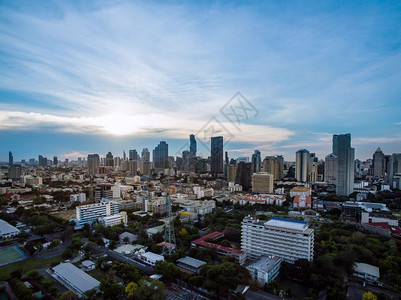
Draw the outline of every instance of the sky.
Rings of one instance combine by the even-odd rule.
[[[322,158],[331,152],[333,134],[351,133],[357,159],[369,159],[379,145],[386,155],[401,151],[401,1],[168,1],[161,3],[154,1],[0,1],[0,161],[8,161],[8,151],[12,150],[15,161],[43,156],[74,159],[92,153],[122,155],[123,150],[148,148],[151,152],[162,139],[169,143],[169,155],[178,155],[187,148],[189,134],[196,134],[200,156],[209,156],[210,135],[222,135],[230,157],[249,156],[258,148],[263,155],[284,155],[286,160],[295,160],[295,151],[305,148]]]

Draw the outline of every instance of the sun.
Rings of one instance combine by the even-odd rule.
[[[101,118],[100,123],[100,127],[109,134],[121,136],[122,135],[128,135],[134,133],[136,130],[136,126],[134,118],[130,116],[122,115],[109,115]]]

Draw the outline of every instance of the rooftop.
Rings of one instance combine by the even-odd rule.
[[[266,222],[265,221],[265,226],[269,226],[282,228],[296,230],[300,231],[304,231],[308,226],[308,222],[287,219],[277,218],[273,217],[272,219]]]
[[[100,282],[89,275],[72,264],[70,263],[61,263],[53,268],[54,272],[55,272],[60,276],[64,278],[80,291],[84,292],[88,290],[92,289],[100,285]]]
[[[262,256],[259,260],[252,264],[247,267],[247,268],[261,270],[268,272],[269,270],[282,260],[280,257],[272,256]]]
[[[356,262],[355,265],[354,270],[359,273],[363,273],[376,277],[380,278],[380,272],[378,267],[368,264],[364,263],[360,263]]]
[[[206,262],[187,256],[185,257],[181,258],[177,260],[177,263],[179,263],[191,266],[197,268],[201,267],[202,265],[206,264]]]
[[[0,235],[3,235],[18,231],[19,231],[19,229],[13,226],[7,222],[1,219],[0,220]]]
[[[195,240],[191,243],[211,248],[215,248],[218,250],[233,254],[240,255],[246,253],[240,250],[227,247],[209,242],[205,240],[212,239],[213,239],[223,235],[221,232],[215,232],[211,233]]]

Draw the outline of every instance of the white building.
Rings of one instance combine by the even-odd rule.
[[[214,193],[214,192],[213,188],[204,188],[199,186],[195,186],[194,188],[193,186],[193,191],[196,196],[197,199],[200,199],[206,197],[213,197]]]
[[[18,235],[20,232],[20,230],[7,222],[1,219],[0,220],[0,238],[4,239]]]
[[[81,297],[83,297],[84,292],[96,288],[100,285],[100,282],[89,275],[72,264],[70,263],[61,263],[53,268],[53,277],[59,281],[63,285],[69,289],[74,291]]]
[[[229,182],[228,184],[228,188],[229,192],[240,192],[244,189],[243,188],[241,185],[237,184],[234,182]]]
[[[86,202],[86,194],[84,193],[80,193],[78,194],[71,194],[70,197],[70,202],[76,202],[78,201],[82,203],[82,202]]]
[[[282,258],[277,257],[273,256],[262,256],[259,260],[252,264],[246,267],[253,279],[255,279],[263,285],[271,283],[279,274]]]
[[[100,218],[110,216],[119,213],[119,204],[115,202],[111,201],[103,201],[99,203],[77,206],[76,209],[76,219],[81,226],[86,223],[90,223]]]
[[[295,187],[290,190],[290,196],[291,198],[296,196],[297,195],[305,197],[307,196],[311,196],[311,189],[310,187],[298,186],[299,187]]]
[[[380,271],[378,267],[368,264],[355,262],[354,273],[355,276],[365,279],[369,281],[378,281],[380,277]]]
[[[263,255],[272,255],[277,256],[288,262],[293,263],[298,259],[302,259],[313,260],[314,234],[314,230],[309,228],[307,222],[283,219],[279,218],[273,218],[267,222],[261,221],[249,216],[244,218],[242,223],[241,246],[241,250],[246,252],[247,256],[255,259]]]
[[[127,213],[124,211],[120,212],[120,213],[104,217],[100,219],[100,221],[105,227],[112,226],[118,225],[122,223],[125,225],[127,224],[128,220]]]
[[[143,253],[140,253],[138,256],[138,258],[144,262],[153,266],[155,266],[158,261],[164,261],[164,257],[161,255],[151,252],[147,252]]]

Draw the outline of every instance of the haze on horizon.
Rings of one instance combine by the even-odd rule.
[[[318,2],[267,3],[263,2],[185,2],[171,1],[167,3],[122,1],[83,2],[79,1],[27,1],[9,2],[1,1],[0,6],[0,135],[2,142],[0,161],[6,161],[10,149],[16,160],[36,158],[38,154],[71,158],[92,153],[122,155],[123,150],[147,148],[151,151],[161,139],[168,142],[171,155],[175,155],[187,141],[189,134],[196,133],[214,116],[232,132],[233,138],[225,147],[231,157],[248,156],[257,148],[263,156],[281,154],[288,160],[294,160],[297,149],[306,148],[321,158],[330,153],[332,134],[351,133],[357,159],[370,158],[378,146],[387,154],[401,151],[401,1],[380,2],[376,1]],[[237,91],[241,92],[258,111],[257,116],[248,118],[240,130],[221,116],[219,111]]]

